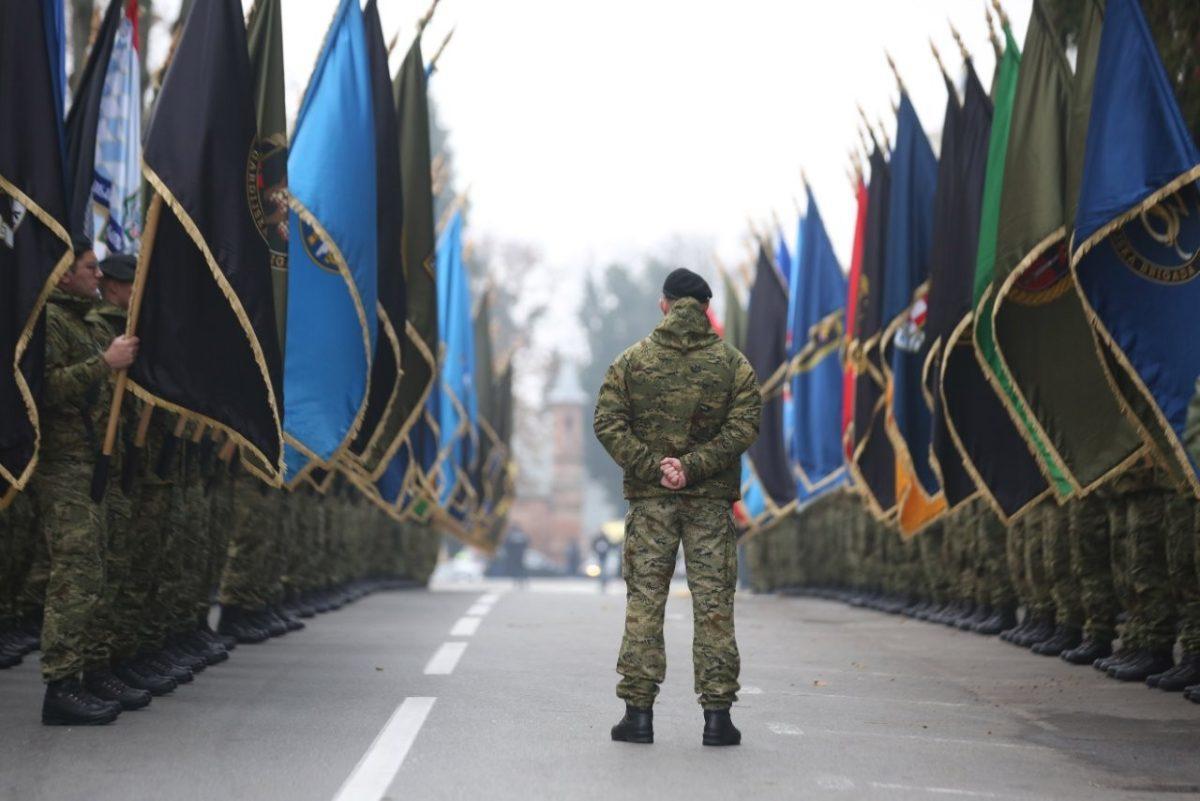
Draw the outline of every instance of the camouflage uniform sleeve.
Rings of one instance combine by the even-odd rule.
[[[657,483],[660,479],[660,457],[656,457],[645,443],[637,437],[632,428],[632,407],[625,379],[624,369],[624,356],[609,367],[598,397],[594,418],[594,430],[597,438],[616,463],[630,476],[646,482]]]
[[[705,480],[728,468],[750,447],[758,436],[762,407],[761,394],[753,368],[739,353],[736,367],[728,414],[720,431],[713,439],[680,458],[689,484],[694,484]]]
[[[1184,443],[1189,455],[1196,463],[1200,464],[1200,378],[1196,383],[1196,389],[1188,408],[1184,438]]]
[[[69,334],[54,316],[48,316],[46,328],[46,364],[44,397],[47,404],[57,408],[68,408],[81,407],[86,403],[90,391],[107,377],[109,369],[99,352],[83,361],[72,364],[67,363],[69,351]]]

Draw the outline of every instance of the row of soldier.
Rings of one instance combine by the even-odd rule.
[[[1178,488],[1164,471],[1147,461],[1124,471],[1094,493],[1059,504],[1049,496],[1006,526],[982,497],[967,502],[910,539],[903,539],[893,525],[877,521],[852,492],[833,493],[756,534],[745,545],[755,589],[826,597],[1001,638],[1043,656],[1057,656],[1074,665],[1091,665],[1117,680],[1144,683],[1200,704],[1200,501]]]
[[[292,492],[273,489],[242,466],[236,446],[202,422],[128,398],[123,405],[109,484],[100,502],[94,501],[93,478],[118,372],[134,360],[140,343],[123,335],[135,265],[131,256],[115,255],[99,264],[89,242],[76,240],[74,261],[47,302],[45,380],[40,408],[40,460],[25,492],[7,495],[0,517],[0,667],[12,667],[39,647],[45,691],[41,720],[47,724],[72,725],[110,723],[124,710],[140,709],[228,656],[238,643],[258,643],[303,627],[302,618],[337,608],[374,588],[426,582],[437,558],[438,538],[428,525],[395,522],[338,477],[324,495],[307,486]],[[214,596],[221,606],[218,626],[210,626]]]

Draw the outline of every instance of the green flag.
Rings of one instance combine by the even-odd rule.
[[[1030,414],[1039,437],[1074,491],[1089,491],[1142,452],[1142,440],[1117,403],[1096,352],[1091,331],[1069,269],[1067,249],[1070,222],[1075,219],[1070,200],[1077,197],[1102,20],[1100,7],[1089,0],[1081,33],[1076,73],[1074,78],[1039,2],[1034,5],[1034,24],[1043,35],[1025,48],[1027,75],[1044,66],[1034,103],[1015,109],[1002,206],[996,274],[996,296],[991,323],[995,347],[993,362],[1008,378],[1019,406]],[[1038,46],[1042,52],[1035,54],[1029,47]]]
[[[1031,236],[1036,244],[1062,225],[1061,204],[1057,213],[1045,209],[1047,201],[1039,196],[1041,172],[1050,172],[1055,195],[1061,196],[1061,145],[1070,72],[1041,6],[1035,2],[1022,58],[1017,56],[1016,44],[1007,25],[1005,61],[1019,59],[1017,69],[1001,69],[995,89],[995,113],[990,143],[974,288],[975,308],[973,337],[980,366],[1011,416],[1057,496],[1067,499],[1076,490],[1057,454],[1051,450],[1038,426],[1019,397],[995,348],[992,313],[997,291],[1015,263],[997,257],[1027,250]],[[1035,155],[1059,158],[1058,166],[1028,160],[1043,140],[1054,141],[1054,119],[1059,120],[1057,143],[1049,154],[1040,152]],[[1052,223],[1049,231],[1040,230],[1048,216]]]
[[[254,218],[270,250],[272,284],[280,353],[286,348],[288,220],[287,173],[288,146],[286,122],[284,69],[280,0],[257,0],[251,12],[247,27],[247,38],[253,82],[252,94],[256,108],[257,128],[255,174],[247,177],[254,182],[247,187]]]

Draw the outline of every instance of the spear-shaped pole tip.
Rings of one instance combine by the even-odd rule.
[[[418,35],[419,37],[432,18],[436,10],[440,0],[432,0],[431,4],[426,12],[419,20],[417,25]]]
[[[934,40],[930,37],[929,42],[933,56],[944,78],[949,81],[949,76]]]
[[[963,38],[952,21],[949,21],[949,26],[953,37],[959,49],[962,58],[965,63],[971,60],[971,56],[969,51],[965,45]]]
[[[452,27],[445,37],[437,50],[434,54],[429,63],[429,68],[431,71],[435,69],[439,60],[453,36],[455,32],[456,28]]]
[[[889,51],[885,49],[885,57],[890,68],[897,82],[900,93],[905,93],[905,86],[897,67]]]
[[[993,7],[1000,22],[1001,27],[1005,28],[1009,27],[1010,23],[1009,19],[1000,2],[1000,0],[991,0]]]

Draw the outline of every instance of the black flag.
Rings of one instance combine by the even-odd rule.
[[[66,209],[62,156],[61,115],[50,64],[59,56],[57,45],[48,39],[43,24],[43,5],[31,2],[0,2],[0,506],[9,484],[22,488],[35,467],[38,441],[37,408],[44,367],[44,319],[41,312],[49,292],[72,261],[72,249],[65,225]]]
[[[135,389],[154,403],[194,415],[224,430],[248,451],[250,465],[266,479],[279,482],[283,469],[281,426],[282,374],[273,299],[265,214],[253,198],[259,169],[255,110],[245,28],[239,0],[210,0],[193,5],[162,88],[144,147],[144,175],[154,191],[139,268],[146,280],[136,333],[141,339],[140,356],[129,373]]]
[[[870,180],[860,296],[858,300],[856,334],[861,346],[855,390],[854,429],[855,439],[851,470],[873,513],[881,517],[893,514],[896,505],[895,482],[895,455],[885,428],[884,381],[879,342],[883,329],[882,309],[884,272],[884,251],[886,244],[888,211],[891,188],[890,169],[881,151],[877,147],[870,157]]]
[[[796,486],[787,457],[784,435],[782,388],[785,383],[781,378],[786,374],[787,356],[786,337],[788,298],[786,287],[764,246],[760,244],[755,280],[748,303],[748,321],[745,354],[754,369],[764,393],[763,410],[759,436],[747,454],[764,490],[776,507],[782,509],[793,503],[797,498]]]
[[[958,106],[956,89],[947,80],[948,102],[955,112],[948,108],[944,127],[935,213],[927,335],[934,348],[925,376],[926,389],[933,406],[931,457],[939,472],[948,508],[952,510],[976,495],[978,488],[967,470],[949,432],[940,387],[942,352],[957,325],[971,309],[974,258],[977,251],[983,189],[992,116],[992,104],[979,80],[972,64],[968,61],[966,86],[962,106]]]

